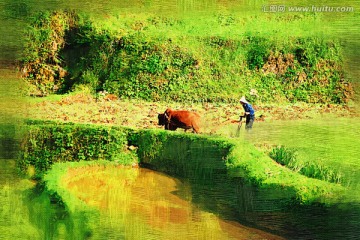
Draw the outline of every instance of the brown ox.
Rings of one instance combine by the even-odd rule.
[[[200,115],[194,112],[192,112],[184,110],[178,110],[178,111],[168,108],[163,114],[159,114],[158,117],[158,124],[161,125],[165,125],[165,129],[174,131],[178,128],[182,128],[186,130],[191,129],[196,133],[199,133],[199,129]]]

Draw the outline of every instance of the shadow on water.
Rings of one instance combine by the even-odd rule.
[[[293,190],[275,186],[271,187],[256,187],[252,185],[245,179],[229,176],[225,166],[220,160],[225,154],[219,148],[199,142],[190,144],[183,141],[173,141],[162,148],[161,162],[153,158],[145,167],[161,171],[182,180],[177,187],[177,191],[172,192],[180,197],[186,196],[186,191],[191,192],[189,199],[192,204],[205,211],[213,213],[223,219],[232,221],[291,239],[352,239],[360,234],[360,203],[349,200],[343,200],[336,205],[325,206],[320,204],[314,204],[310,206],[295,205],[293,199],[288,196],[294,196]],[[171,151],[175,159],[171,159],[167,151]],[[149,161],[144,158],[145,162]]]
[[[210,239],[282,239],[281,237],[253,228],[244,226],[235,221],[219,218],[215,212],[211,213],[192,204],[191,200],[193,196],[191,186],[167,175],[146,169],[136,169],[121,167],[105,167],[93,166],[82,168],[70,169],[64,177],[64,185],[72,194],[86,203],[89,207],[98,209],[99,214],[97,219],[84,218],[82,222],[91,227],[91,239]],[[96,224],[88,224],[89,220]]]
[[[260,189],[252,186],[243,179],[239,178],[235,179],[229,179],[224,172],[223,173],[210,174],[207,178],[189,178],[183,179],[184,184],[178,185],[179,191],[174,194],[180,195],[184,186],[189,185],[191,189],[192,195],[191,200],[193,204],[207,211],[212,212],[218,215],[223,219],[240,222],[242,224],[269,232],[290,239],[354,239],[354,237],[360,235],[360,203],[350,203],[334,205],[327,207],[322,205],[302,206],[295,206],[290,204],[286,193],[283,189],[275,190]]]
[[[21,199],[21,214],[23,219],[27,218],[32,231],[37,233],[25,235],[37,239],[137,239],[132,237],[151,239],[170,239],[166,237],[181,236],[185,239],[191,239],[197,236],[210,237],[205,239],[249,239],[245,236],[257,236],[250,239],[279,239],[276,235],[291,239],[352,239],[360,234],[360,205],[351,203],[329,207],[317,206],[291,206],[287,204],[286,193],[280,191],[270,191],[256,188],[250,185],[242,179],[229,179],[222,170],[203,172],[198,177],[184,178],[177,179],[158,172],[145,169],[114,169],[109,176],[101,175],[101,169],[88,169],[83,172],[74,172],[78,177],[70,177],[67,187],[90,205],[96,206],[101,212],[81,212],[70,213],[55,197],[48,194],[42,184],[20,190],[19,183],[13,184],[15,194],[10,200]],[[8,167],[14,176],[14,165]],[[19,225],[14,226],[13,226],[20,235]]]
[[[274,230],[282,235],[292,239],[352,239],[360,234],[359,229],[360,223],[359,219],[360,213],[360,207],[359,203],[351,204],[341,204],[329,207],[319,206],[305,206],[289,207],[275,210],[271,209],[272,204],[266,203],[270,208],[250,211],[246,212],[242,218],[247,221],[268,229]],[[262,204],[262,194],[258,192],[259,204]],[[279,200],[273,199],[273,203]]]
[[[16,127],[12,124],[0,124],[0,159],[14,159],[16,156],[18,145],[19,147],[18,141],[15,137],[16,131]]]

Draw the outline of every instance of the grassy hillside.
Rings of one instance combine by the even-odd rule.
[[[273,101],[285,102],[334,103],[345,103],[354,95],[351,83],[345,78],[343,62],[342,43],[339,39],[320,33],[304,34],[300,30],[313,24],[320,24],[324,21],[318,15],[264,15],[260,18],[249,15],[241,16],[230,13],[217,14],[198,18],[164,17],[151,14],[116,14],[100,19],[71,11],[42,12],[34,17],[27,35],[27,46],[22,61],[24,75],[33,87],[32,94],[43,95],[53,92],[64,92],[84,84],[94,92],[106,91],[124,98],[142,99],[150,101],[205,102],[236,102],[241,95],[245,95],[252,101],[258,103]],[[285,31],[275,30],[280,27]]]

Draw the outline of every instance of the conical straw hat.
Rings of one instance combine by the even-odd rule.
[[[240,102],[247,103],[248,103],[244,96],[242,96],[240,100]]]

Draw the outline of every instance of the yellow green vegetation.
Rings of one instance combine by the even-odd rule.
[[[18,163],[21,170],[26,170],[29,165],[34,166],[38,173],[43,172],[49,169],[53,163],[67,161],[96,160],[104,159],[112,161],[116,160],[124,164],[136,163],[136,158],[132,152],[127,149],[127,130],[122,128],[110,127],[105,127],[90,125],[85,125],[67,124],[63,125],[52,122],[28,121],[29,124],[24,131],[25,135],[22,140],[22,149]]]
[[[151,101],[204,102],[236,102],[240,95],[245,95],[253,102],[267,102],[275,99],[280,102],[347,103],[353,93],[352,84],[344,77],[343,57],[341,43],[338,39],[327,36],[280,36],[273,33],[269,36],[251,31],[246,27],[250,19],[229,15],[219,15],[214,18],[201,18],[195,22],[180,18],[168,18],[151,15],[127,15],[111,16],[109,21],[96,21],[87,15],[66,11],[40,13],[34,17],[27,35],[26,51],[22,60],[22,72],[32,87],[31,95],[46,95],[52,92],[65,92],[79,85],[87,85],[94,94],[104,90],[122,98],[141,99]],[[267,20],[280,24],[284,22],[294,22],[298,23],[298,19],[279,18],[268,16]],[[305,21],[317,21],[317,16],[307,16]],[[207,25],[207,29],[215,29],[214,33],[194,25]]]
[[[343,224],[353,226],[359,209],[347,203],[360,203],[357,150],[359,130],[357,118],[336,119],[336,126],[329,120],[313,121],[330,112],[332,118],[358,115],[351,106],[358,77],[358,57],[356,53],[358,37],[356,13],[261,13],[262,2],[240,4],[236,1],[169,1],[158,8],[157,1],[108,1],[104,3],[92,0],[87,2],[95,9],[46,11],[37,12],[41,9],[58,9],[66,6],[75,9],[85,9],[79,1],[58,2],[56,6],[40,6],[36,3],[5,0],[0,15],[3,25],[0,43],[1,61],[8,61],[17,58],[19,44],[25,44],[19,62],[24,85],[21,91],[27,95],[50,97],[41,99],[32,99],[28,105],[13,96],[18,86],[7,84],[18,80],[8,76],[10,71],[1,71],[3,88],[0,95],[8,97],[1,105],[6,115],[5,120],[13,123],[18,115],[33,119],[60,120],[61,122],[27,121],[21,145],[22,150],[17,163],[20,169],[35,179],[51,168],[45,178],[47,190],[55,195],[51,198],[66,205],[74,218],[73,222],[53,225],[51,221],[44,223],[35,219],[37,226],[49,229],[41,234],[22,218],[37,218],[39,208],[45,206],[47,212],[51,212],[47,197],[42,196],[41,206],[27,207],[7,183],[0,188],[2,211],[1,231],[16,237],[71,238],[64,231],[82,231],[74,236],[112,237],[113,229],[124,228],[129,237],[139,238],[150,229],[142,224],[128,228],[113,216],[100,224],[104,231],[95,231],[85,224],[98,225],[99,213],[88,206],[101,207],[112,201],[93,196],[84,195],[75,183],[95,178],[97,185],[89,190],[94,196],[103,183],[110,188],[117,184],[115,171],[103,175],[103,170],[110,166],[143,164],[183,179],[211,185],[211,190],[222,192],[225,197],[211,201],[195,199],[206,208],[211,204],[220,208],[225,204],[244,207],[253,212],[262,212],[262,208],[241,198],[248,193],[256,203],[259,197],[263,203],[271,203],[276,210],[295,205],[323,203],[331,205],[344,202],[350,206],[352,214]],[[169,106],[199,111],[204,117],[203,135],[197,136],[156,130],[156,115]],[[256,107],[258,120],[252,135],[243,135],[237,139],[230,138],[235,127],[228,122],[237,119],[242,110],[236,103],[243,94]],[[109,196],[121,201],[129,195],[129,190],[124,184],[120,193]],[[217,225],[210,215],[202,215],[204,228]],[[66,93],[76,90],[84,91],[78,95],[55,96],[51,93]],[[130,169],[128,177],[130,185],[137,176],[137,169]],[[1,136],[2,150],[8,148],[9,139]],[[161,203],[156,208],[166,211],[172,208]],[[305,118],[311,119],[287,122],[271,120],[293,120]],[[21,32],[23,24],[27,26],[24,39]],[[163,219],[153,222],[162,228]],[[27,186],[15,185],[18,189],[31,188]],[[277,162],[266,156],[269,152]],[[7,151],[12,156],[16,148]],[[110,209],[106,214],[110,216],[114,213]],[[326,226],[333,224],[326,218]],[[288,105],[280,108],[275,103]],[[33,109],[26,113],[25,106]],[[297,0],[286,4],[298,4]],[[216,230],[214,236],[222,236]],[[48,219],[57,219],[48,214]],[[160,9],[159,14],[151,12]]]
[[[40,237],[39,233],[35,227],[27,220],[31,213],[29,211],[24,201],[23,195],[19,194],[29,189],[34,187],[34,184],[28,180],[19,178],[16,174],[15,165],[15,160],[1,159],[1,173],[0,178],[1,182],[0,187],[0,224],[1,238],[6,239],[39,239]]]

